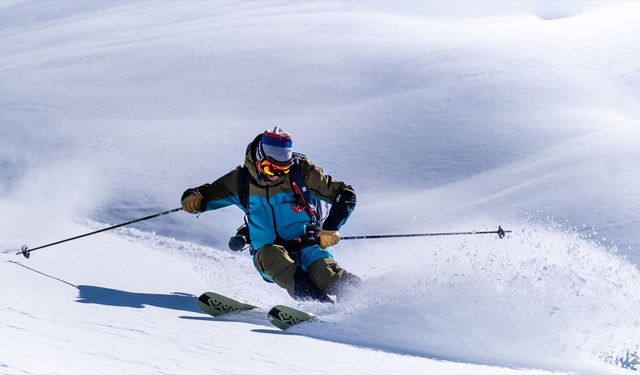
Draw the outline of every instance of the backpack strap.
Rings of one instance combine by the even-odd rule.
[[[294,153],[293,164],[291,168],[290,175],[291,186],[297,199],[297,210],[302,211],[306,211],[313,220],[320,220],[319,216],[320,214],[312,204],[311,194],[307,188],[300,162],[302,160],[306,160],[306,156],[298,153]],[[237,183],[237,191],[241,207],[248,216],[249,212],[249,199],[250,175],[246,166],[242,165],[237,167],[238,176]]]
[[[316,209],[311,203],[311,195],[307,188],[300,163],[301,160],[306,160],[306,156],[298,153],[294,153],[294,163],[291,168],[290,175],[290,179],[293,191],[298,201],[298,206],[300,211],[305,210],[313,220],[318,220]]]
[[[249,212],[249,196],[250,176],[247,167],[243,165],[237,167],[237,188],[238,196],[240,203],[241,207],[248,216]]]

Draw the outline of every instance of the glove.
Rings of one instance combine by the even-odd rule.
[[[195,214],[201,212],[202,195],[198,191],[196,193],[189,195],[182,200],[182,209],[189,213]]]
[[[320,246],[323,249],[336,245],[340,240],[340,235],[338,231],[325,230],[321,230],[319,234]]]

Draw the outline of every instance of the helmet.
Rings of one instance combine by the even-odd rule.
[[[256,151],[256,170],[266,181],[274,181],[289,173],[290,168],[293,163],[293,150],[292,152],[293,142],[290,134],[277,126],[270,130],[266,130],[262,135]]]

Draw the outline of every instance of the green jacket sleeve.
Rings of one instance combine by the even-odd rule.
[[[201,194],[203,198],[200,212],[208,211],[232,205],[239,205],[239,201],[237,189],[237,170],[234,170],[212,182],[194,188],[188,189],[184,192],[181,199],[183,199],[187,196],[193,194]]]
[[[355,207],[356,203],[356,197],[354,189],[349,185],[341,181],[333,179],[330,175],[326,175],[320,167],[313,164],[307,159],[303,165],[303,170],[306,186],[312,194],[323,200],[331,203],[331,208],[328,215],[323,224],[323,229],[328,230],[338,230],[348,219]]]

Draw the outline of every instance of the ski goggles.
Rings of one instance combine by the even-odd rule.
[[[261,172],[268,176],[279,177],[288,174],[291,168],[291,164],[285,165],[276,163],[266,158],[264,158],[259,164]]]

